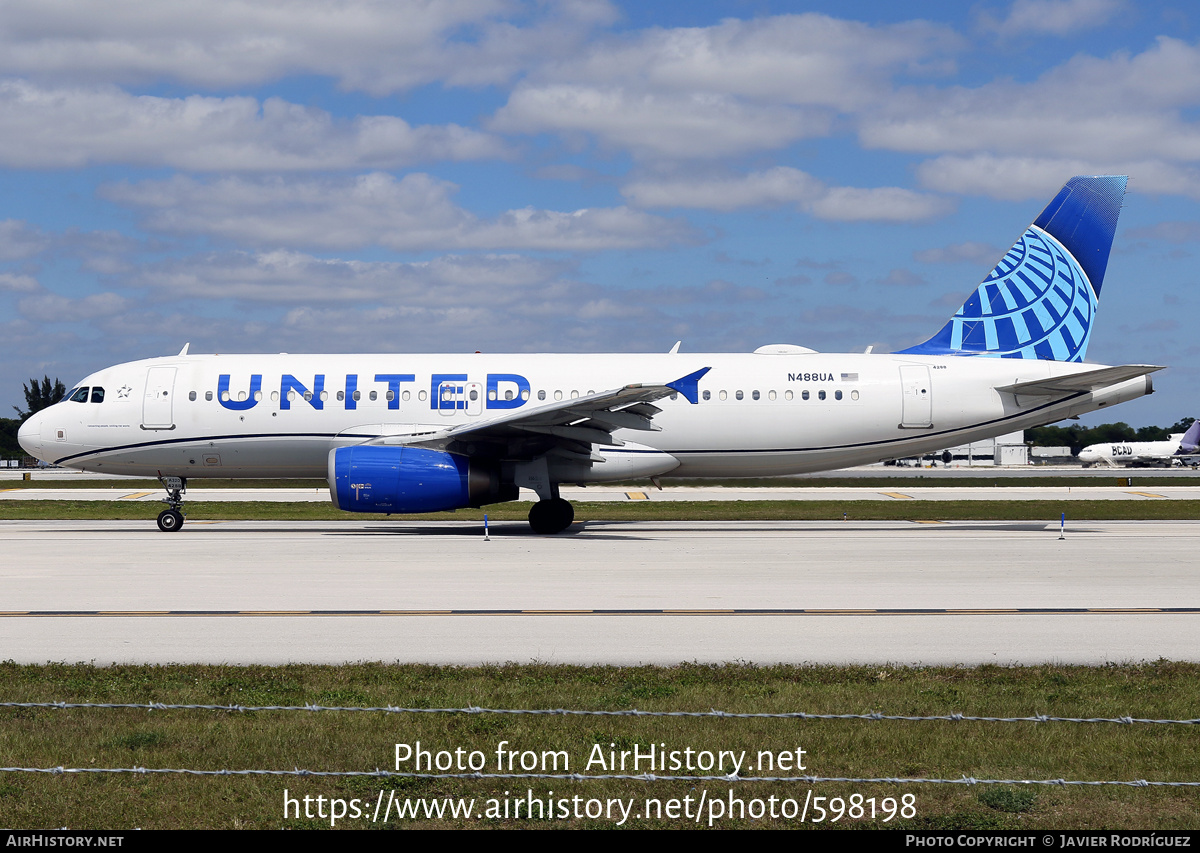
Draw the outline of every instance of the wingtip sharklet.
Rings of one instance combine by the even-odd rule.
[[[712,367],[705,367],[672,382],[666,383],[666,387],[670,388],[681,394],[692,404],[697,404],[699,399],[698,390],[698,382],[710,371]]]

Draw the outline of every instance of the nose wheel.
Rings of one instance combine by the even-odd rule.
[[[183,505],[182,494],[186,493],[186,479],[172,476],[164,476],[160,473],[158,478],[167,492],[168,497],[161,500],[169,506],[158,515],[157,522],[159,529],[164,532],[173,532],[179,530],[183,525],[185,516],[182,511]]]
[[[157,519],[157,523],[160,530],[166,532],[174,532],[181,528],[184,522],[184,515],[178,510],[172,509],[168,509],[161,512]]]
[[[560,532],[568,528],[573,521],[574,515],[573,507],[567,500],[559,498],[545,499],[534,504],[529,513],[529,524],[535,533],[544,534],[552,534]]]

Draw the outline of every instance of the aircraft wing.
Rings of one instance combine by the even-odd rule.
[[[591,447],[598,445],[620,446],[624,442],[611,436],[616,429],[659,431],[651,419],[662,411],[653,402],[678,393],[694,404],[698,402],[698,381],[712,368],[706,367],[674,381],[662,384],[636,384],[535,407],[524,407],[492,418],[464,423],[438,431],[415,434],[380,436],[367,444],[397,444],[435,449],[465,450],[468,454],[511,458],[532,458],[548,453],[598,462]]]
[[[1022,395],[1048,396],[1098,390],[1163,369],[1163,366],[1143,365],[1125,365],[1114,367],[1107,367],[1046,379],[1027,381],[1004,386],[998,386],[995,390]]]

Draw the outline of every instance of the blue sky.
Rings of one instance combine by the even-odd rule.
[[[795,343],[827,351],[895,350],[936,332],[1067,177],[1081,172],[1132,176],[1087,358],[1100,363],[1164,363],[1155,395],[1090,419],[1166,424],[1199,411],[1197,254],[1200,244],[1200,17],[1189,4],[1092,0],[1019,0],[993,3],[571,2],[432,0],[419,2],[188,0],[170,3],[0,0],[0,405],[21,404],[20,383],[44,373],[68,383],[111,363],[174,353],[190,340],[193,352],[514,351],[664,351],[681,338],[685,351],[747,351],[767,343]]]

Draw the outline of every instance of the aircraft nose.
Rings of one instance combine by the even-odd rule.
[[[17,437],[20,445],[29,455],[42,460],[43,446],[41,428],[42,414],[34,413],[20,426]]]

